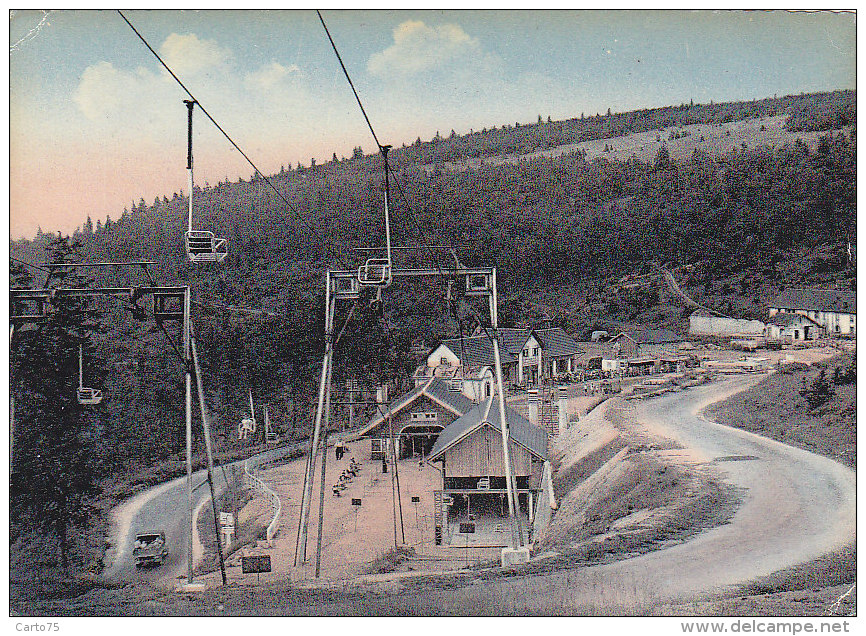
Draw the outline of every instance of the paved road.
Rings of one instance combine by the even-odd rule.
[[[714,462],[728,483],[742,489],[743,502],[730,523],[705,531],[683,544],[607,565],[501,581],[433,594],[438,606],[463,608],[493,605],[505,613],[574,611],[582,608],[643,608],[662,602],[702,596],[813,559],[854,541],[855,535],[855,472],[829,459],[740,430],[707,421],[695,413],[704,406],[755,383],[759,378],[741,377],[651,399],[638,405],[638,418],[654,430],[680,442],[697,461]]]
[[[188,532],[186,475],[151,489],[131,499],[115,509],[112,532],[116,548],[106,557],[110,562],[103,575],[107,579],[113,581],[130,581],[141,580],[152,581],[185,578],[187,574],[187,554]],[[165,532],[170,555],[162,566],[137,569],[132,558],[132,547],[136,533],[161,529]],[[205,469],[193,474],[193,506],[196,511],[210,504],[210,493]],[[218,496],[226,487],[225,477],[232,478],[232,471],[243,472],[243,460],[225,465],[225,472],[218,466],[215,470],[215,487]],[[296,444],[271,450],[256,456],[264,460],[297,450],[301,446]],[[196,531],[194,535],[194,564],[200,559],[202,548]],[[209,509],[202,512],[212,514]]]
[[[146,492],[120,507],[118,516],[120,523],[115,532],[119,535],[116,545],[116,554],[111,565],[104,573],[105,578],[113,581],[154,580],[185,577],[187,572],[187,554],[188,532],[186,475]],[[164,530],[169,550],[169,557],[162,566],[136,569],[131,553],[135,535],[141,531]],[[210,502],[210,492],[205,469],[193,474],[193,500],[195,509]],[[215,486],[219,492],[226,486],[222,470],[217,467],[215,477]],[[242,464],[238,463],[238,467],[242,471]],[[227,465],[226,471],[233,470]]]

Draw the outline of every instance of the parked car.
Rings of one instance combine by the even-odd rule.
[[[169,554],[164,532],[160,531],[139,533],[136,536],[133,551],[133,556],[136,567],[140,567],[144,565],[161,565],[165,560]]]

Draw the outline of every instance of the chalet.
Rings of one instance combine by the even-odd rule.
[[[834,337],[854,337],[856,333],[856,292],[840,290],[812,289],[787,289],[768,304],[770,318],[780,313],[799,314],[806,316],[825,329],[827,335]]]
[[[540,380],[557,378],[577,370],[576,358],[582,351],[578,344],[560,328],[538,329],[523,329],[499,328],[500,356],[504,378],[509,384],[528,385],[538,385]],[[494,360],[492,342],[487,334],[482,333],[460,339],[444,340],[428,354],[426,365],[419,368],[415,376],[416,382],[437,373],[444,374],[444,367],[459,367],[463,369],[463,381],[471,383],[465,386],[464,395],[478,402],[491,396]]]
[[[805,315],[794,313],[782,312],[772,315],[767,322],[764,334],[768,342],[773,341],[787,343],[802,341],[814,340],[824,335],[824,328],[812,319]]]
[[[427,455],[435,444],[440,433],[458,418],[469,412],[474,404],[459,391],[453,389],[440,378],[432,377],[386,406],[381,404],[380,410],[356,435],[371,438],[371,459],[383,459],[390,451],[390,438],[395,440],[398,457],[402,458],[414,455]]]
[[[500,519],[508,515],[505,465],[503,459],[502,426],[496,397],[492,396],[450,424],[439,436],[426,461],[440,463],[443,481],[442,490],[433,497],[452,502],[448,517]],[[532,523],[542,487],[544,465],[548,458],[548,433],[543,429],[535,426],[507,405],[505,411],[510,434],[509,451],[516,488],[520,513]],[[436,522],[438,537],[448,525],[448,520],[440,517]]]

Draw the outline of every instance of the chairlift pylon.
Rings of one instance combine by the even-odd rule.
[[[97,405],[103,400],[101,390],[83,386],[83,345],[79,344],[79,385],[77,391],[77,400],[79,404],[88,406]]]
[[[194,105],[198,102],[191,100],[183,100],[188,109],[188,157],[187,168],[189,179],[189,200],[188,227],[185,237],[186,248],[188,256],[191,262],[199,263],[206,262],[220,262],[227,256],[226,239],[215,237],[214,232],[193,229],[193,205],[194,191],[193,168],[192,135],[192,122]]]

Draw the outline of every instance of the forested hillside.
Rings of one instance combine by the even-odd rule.
[[[399,183],[392,196],[393,233],[395,245],[458,244],[462,261],[499,267],[503,324],[552,322],[581,337],[594,327],[610,328],[629,323],[656,323],[678,328],[687,313],[657,286],[625,288],[616,284],[623,276],[651,272],[652,263],[668,264],[691,296],[721,310],[746,317],[761,317],[772,293],[791,285],[854,286],[854,269],[846,255],[847,242],[855,237],[855,93],[847,91],[730,104],[688,105],[651,110],[502,127],[395,148],[391,155]],[[190,265],[184,253],[183,236],[188,200],[185,193],[172,193],[84,226],[71,238],[81,243],[81,258],[88,261],[150,260],[155,278],[164,284],[189,281],[196,301],[193,308],[209,403],[223,450],[237,446],[237,422],[248,409],[247,391],[251,386],[257,403],[267,402],[278,429],[291,435],[307,430],[322,347],[323,275],[325,268],[358,263],[365,256],[353,248],[382,245],[382,160],[357,149],[353,158],[282,171],[269,179],[292,204],[290,210],[261,177],[204,187],[195,193],[196,216],[202,227],[228,239],[229,257],[220,265]],[[164,335],[146,322],[136,322],[121,302],[98,300],[104,331],[94,334],[94,367],[105,395],[94,463],[105,474],[151,464],[183,451],[182,369]],[[718,154],[696,150],[689,161],[672,161],[664,145],[652,161],[588,159],[581,153],[446,171],[442,162],[503,153],[513,153],[691,123],[720,123],[787,113],[789,130],[827,130],[817,144],[797,142],[780,147],[752,146]],[[411,346],[457,332],[457,323],[448,314],[442,283],[419,283],[413,287],[396,285],[385,292],[386,320],[380,321],[361,303],[337,349],[336,381],[351,374],[370,385],[392,373],[412,372]],[[45,262],[49,233],[11,243],[12,255],[32,263]],[[141,271],[118,268],[89,273],[102,285],[147,284]],[[430,251],[400,252],[400,264],[431,264]],[[20,348],[13,345],[14,364],[34,364]],[[230,311],[226,307],[264,309],[267,315]],[[34,284],[42,284],[46,274],[33,270]],[[460,317],[465,329],[473,327],[470,317]]]

